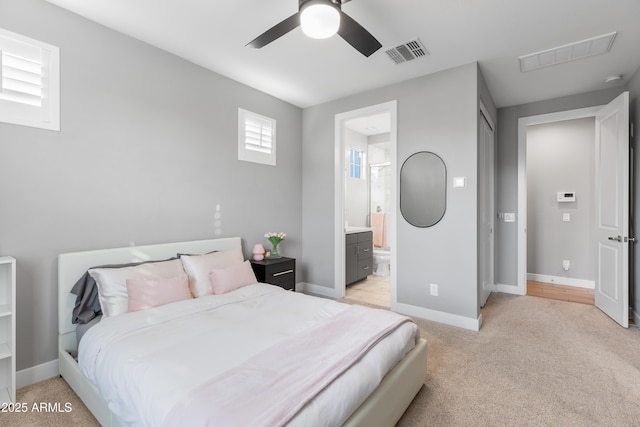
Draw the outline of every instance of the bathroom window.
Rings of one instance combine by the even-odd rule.
[[[363,151],[355,149],[350,149],[350,177],[357,179],[364,179],[363,172],[363,163],[364,155]]]

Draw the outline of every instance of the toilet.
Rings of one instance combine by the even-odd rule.
[[[373,253],[373,263],[374,267],[373,274],[380,276],[388,276],[389,274],[390,254],[389,250],[374,248]]]

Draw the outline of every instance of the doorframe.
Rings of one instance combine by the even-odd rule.
[[[397,266],[397,177],[397,99],[387,102],[378,104],[341,113],[335,115],[335,135],[334,204],[335,208],[334,215],[334,252],[335,256],[334,263],[334,297],[339,298],[344,298],[346,289],[345,278],[345,194],[346,186],[345,141],[344,122],[355,118],[382,113],[389,113],[390,123],[391,205],[390,209],[392,216],[390,223],[390,261],[392,266]],[[394,312],[397,302],[397,291],[396,287],[397,269],[391,267],[390,276],[390,309]]]
[[[526,160],[526,131],[528,126],[533,125],[591,117],[595,117],[597,112],[602,109],[604,105],[590,107],[518,118],[518,193],[517,210],[519,218],[517,222],[517,280],[515,292],[511,290],[511,286],[501,286],[500,291],[522,295],[526,295],[527,287],[527,187]]]

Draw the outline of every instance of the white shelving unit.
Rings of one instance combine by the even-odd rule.
[[[15,311],[16,303],[16,260],[11,257],[5,256],[0,258],[0,403],[10,403],[15,402],[16,394],[15,380],[16,374],[16,356],[15,352],[16,346],[16,315]]]

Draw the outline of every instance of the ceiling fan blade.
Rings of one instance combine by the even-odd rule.
[[[382,44],[372,35],[358,23],[346,14],[340,10],[341,20],[338,34],[353,47],[365,56],[368,57],[382,47]]]
[[[266,45],[286,34],[300,25],[300,13],[298,12],[274,26],[247,44],[246,46],[257,48],[261,48]]]

